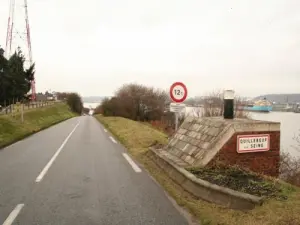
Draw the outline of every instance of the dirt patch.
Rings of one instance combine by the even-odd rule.
[[[250,194],[261,197],[270,198],[275,198],[278,200],[286,200],[287,196],[283,193],[284,191],[280,184],[274,180],[275,181],[269,180],[257,174],[247,171],[236,166],[232,167],[220,166],[212,168],[200,168],[186,169],[195,175],[199,178],[207,181],[214,184],[232,189],[238,191]]]

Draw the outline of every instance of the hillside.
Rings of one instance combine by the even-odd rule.
[[[299,102],[300,104],[300,94],[268,94],[266,95],[262,95],[254,98],[254,100],[257,100],[266,97],[268,101],[284,104],[288,102],[289,103],[295,103]]]
[[[64,104],[58,103],[53,105],[42,108],[37,108],[33,110],[25,111],[24,114],[24,123],[21,122],[21,114],[17,112],[14,116],[10,115],[0,115],[0,149],[3,147],[8,145],[23,138],[41,130],[63,121],[77,115],[70,111],[68,106]]]

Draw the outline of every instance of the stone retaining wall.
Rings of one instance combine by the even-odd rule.
[[[187,191],[193,195],[206,201],[225,206],[229,208],[240,210],[249,210],[253,209],[257,205],[261,205],[263,202],[263,198],[240,192],[213,184],[198,178],[183,168],[181,168],[173,163],[167,158],[157,150],[151,148],[148,152],[148,157],[152,159],[160,168],[166,172],[169,177]],[[164,152],[164,150],[161,151]]]

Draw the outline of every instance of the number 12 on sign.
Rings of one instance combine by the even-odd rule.
[[[184,101],[187,97],[187,89],[185,85],[181,82],[176,82],[172,84],[170,88],[170,96],[173,102],[180,103]]]

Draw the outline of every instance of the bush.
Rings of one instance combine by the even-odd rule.
[[[76,113],[81,114],[83,109],[83,105],[82,100],[79,94],[75,93],[68,93],[67,98],[66,96],[66,101],[71,110]]]
[[[280,178],[286,181],[287,182],[297,186],[300,186],[300,160],[299,156],[298,158],[292,156],[288,153],[284,152],[281,153],[280,166]],[[300,151],[300,131],[298,135],[294,137],[295,142],[296,140],[297,145],[295,148]]]
[[[134,120],[143,121],[160,120],[164,113],[166,104],[169,100],[167,92],[142,85],[134,84],[125,84],[120,88],[116,91],[115,96],[111,98],[107,98],[103,100],[101,105],[95,109],[95,114],[102,114],[105,116],[118,116]]]
[[[300,186],[300,159],[295,157],[293,157],[288,153],[283,152],[281,153],[280,166],[280,178],[285,181],[294,185],[299,186]]]

